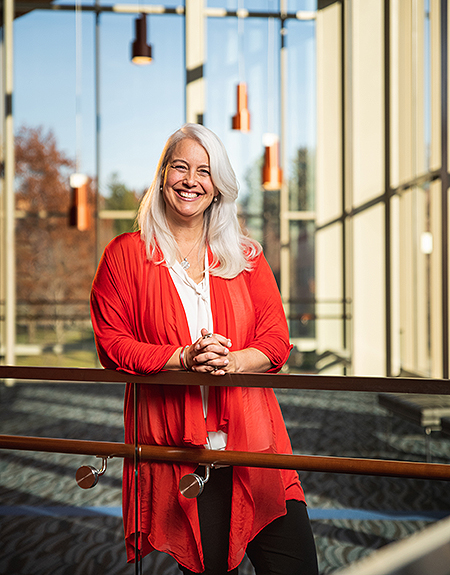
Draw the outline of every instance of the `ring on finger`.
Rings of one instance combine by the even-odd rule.
[[[213,333],[209,333],[205,334],[202,338],[203,339],[207,339],[212,337],[213,335]]]

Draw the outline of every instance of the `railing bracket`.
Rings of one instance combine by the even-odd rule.
[[[76,481],[79,487],[83,489],[89,489],[94,487],[98,482],[99,477],[105,473],[107,468],[107,461],[108,457],[100,456],[96,457],[102,457],[102,466],[100,470],[98,470],[94,467],[89,465],[82,466],[77,469],[76,474]]]
[[[198,497],[203,492],[204,486],[208,481],[210,476],[210,469],[213,465],[206,464],[205,469],[205,477],[203,478],[195,473],[191,473],[184,476],[180,479],[179,485],[179,489],[182,495],[187,498],[192,499]]]

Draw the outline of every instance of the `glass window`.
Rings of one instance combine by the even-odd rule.
[[[290,192],[290,209],[294,211],[301,210],[313,211],[315,207],[314,196],[315,192],[314,177],[316,134],[315,47],[315,21],[289,21],[287,27],[286,49],[287,53],[287,120],[288,173]]]
[[[183,125],[185,112],[184,20],[182,16],[148,16],[148,42],[152,44],[154,60],[150,66],[140,67],[131,64],[130,57],[136,16],[131,14],[102,13],[99,18],[99,67],[96,71],[95,34],[96,18],[93,12],[60,12],[47,10],[30,12],[15,21],[15,89],[14,100],[17,170],[17,272],[19,364],[93,365],[96,360],[89,314],[89,293],[98,257],[106,243],[119,233],[131,229],[139,199],[152,180],[158,159],[168,135]],[[100,224],[97,230],[92,216],[88,229],[83,231],[69,225],[69,216],[73,194],[69,178],[75,171],[87,175],[88,205],[93,216],[97,175],[100,195]],[[99,76],[99,129],[96,133],[96,72]],[[122,217],[107,215],[119,210],[128,212]],[[99,145],[99,170],[97,174],[97,141]]]
[[[315,230],[313,222],[296,221],[290,223],[290,263],[291,267],[290,280],[290,293],[289,310],[290,330],[291,338],[315,338],[315,311],[314,250],[314,236]]]
[[[261,193],[261,172],[259,168],[264,153],[263,133],[274,132],[279,135],[279,119],[280,115],[279,92],[279,22],[256,18],[251,18],[241,22],[242,27],[239,38],[238,31],[239,22],[237,18],[208,18],[207,98],[206,125],[218,134],[224,143],[240,184],[240,197],[243,201],[248,194],[256,195]],[[246,133],[232,130],[231,121],[237,110],[236,90],[238,82],[245,82],[247,86],[250,117],[250,132]]]

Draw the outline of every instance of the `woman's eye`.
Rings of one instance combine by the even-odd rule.
[[[185,171],[187,169],[186,166],[180,164],[176,164],[171,167],[179,171]]]
[[[202,170],[199,170],[201,174],[202,175],[207,176],[211,175],[210,174],[209,170],[205,169],[200,169]]]

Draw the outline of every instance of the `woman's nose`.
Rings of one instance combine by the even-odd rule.
[[[188,170],[185,175],[184,182],[188,187],[192,187],[196,185],[197,183],[196,175],[195,170]]]

